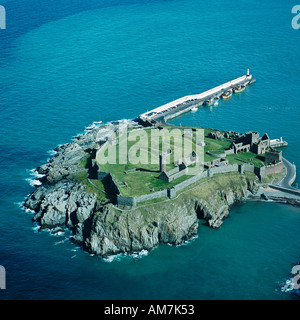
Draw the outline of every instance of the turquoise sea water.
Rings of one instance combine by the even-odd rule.
[[[235,207],[220,229],[213,230],[200,223],[198,237],[181,247],[162,245],[145,255],[136,258],[119,256],[111,262],[86,254],[70,242],[68,232],[59,236],[51,236],[46,232],[36,233],[31,214],[23,211],[20,206],[26,195],[33,190],[29,183],[34,177],[30,170],[45,162],[50,156],[49,152],[59,144],[65,143],[95,120],[106,122],[123,118],[133,118],[147,110],[188,94],[198,93],[242,75],[249,69],[258,82],[247,88],[245,92],[212,108],[206,107],[177,119],[173,123],[189,124],[241,131],[256,130],[262,133],[268,132],[271,138],[282,137],[290,143],[284,150],[285,157],[299,166],[300,162],[297,130],[300,122],[298,93],[300,86],[299,72],[300,32],[291,28],[293,1],[279,0],[275,3],[254,0],[235,3],[229,0],[208,2],[192,0],[150,1],[91,1],[87,4],[83,0],[45,2],[34,0],[1,1],[7,11],[7,30],[0,30],[0,113],[1,117],[0,136],[0,265],[5,266],[7,274],[7,290],[0,290],[0,299],[294,299],[290,292],[282,292],[281,288],[290,277],[291,268],[300,260],[300,212],[298,208],[272,203],[249,202]]]

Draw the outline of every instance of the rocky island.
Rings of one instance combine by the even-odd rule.
[[[198,232],[198,219],[204,219],[211,228],[218,228],[229,213],[231,206],[256,194],[262,184],[281,177],[282,166],[281,153],[269,147],[269,139],[266,135],[261,137],[256,133],[238,134],[230,131],[224,132],[213,129],[203,129],[203,141],[197,144],[203,151],[201,163],[196,165],[201,171],[188,173],[198,155],[193,151],[189,157],[178,160],[173,157],[168,164],[164,163],[162,154],[158,154],[160,161],[154,164],[132,163],[117,164],[101,163],[101,160],[113,146],[119,150],[123,144],[120,133],[126,128],[126,139],[129,133],[145,132],[144,126],[132,120],[122,120],[93,127],[83,134],[74,137],[72,142],[57,147],[55,156],[46,163],[36,169],[41,183],[25,202],[25,207],[34,211],[33,220],[39,223],[41,229],[50,229],[55,232],[64,228],[72,229],[74,242],[90,253],[105,257],[113,254],[138,252],[144,249],[149,251],[161,243],[179,245],[195,236]],[[197,128],[171,127],[184,137],[190,136]],[[149,129],[159,132],[172,129],[157,124]],[[272,157],[272,164],[265,163],[266,157]],[[192,148],[197,142],[190,138]],[[172,149],[168,148],[166,154],[172,154]],[[126,151],[133,146],[127,146]]]
[[[273,200],[296,205],[300,203],[300,191],[290,187],[296,176],[296,167],[282,157],[282,152],[275,148],[287,145],[282,139],[271,140],[266,132],[262,137],[258,132],[240,133],[209,128],[173,126],[167,123],[167,120],[202,106],[217,105],[220,99],[229,99],[234,91],[237,94],[256,81],[247,69],[247,74],[203,93],[180,98],[143,114],[134,120],[120,120],[102,125],[96,124],[87,128],[86,132],[75,137],[72,142],[55,148],[56,155],[47,163],[35,169],[41,178],[36,190],[25,201],[25,207],[34,211],[33,220],[39,223],[41,229],[50,229],[54,232],[67,228],[73,231],[73,240],[88,252],[104,257],[121,253],[132,253],[151,249],[162,243],[179,245],[198,234],[198,219],[204,219],[209,227],[219,228],[229,213],[231,206],[247,199]]]

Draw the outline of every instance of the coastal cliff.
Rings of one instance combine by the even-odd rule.
[[[153,204],[149,204],[128,210],[121,211],[116,209],[111,205],[103,206],[101,210],[91,215],[89,226],[85,225],[82,231],[80,240],[84,247],[87,251],[101,255],[114,254],[122,252],[131,252],[140,251],[144,249],[149,250],[161,243],[168,243],[174,245],[178,245],[190,239],[198,233],[198,219],[204,219],[211,228],[218,228],[223,223],[223,219],[229,215],[230,207],[236,203],[245,199],[248,192],[256,192],[257,185],[254,180],[233,175],[232,177],[228,177],[228,182],[234,183],[235,187],[222,190],[219,179],[215,178],[212,188],[215,192],[206,197],[200,197],[209,182],[194,188],[191,192],[182,194],[178,198],[170,200],[164,200]]]
[[[33,220],[39,223],[41,227],[56,231],[66,227],[73,231],[73,240],[83,247],[86,251],[104,257],[112,254],[137,252],[143,250],[150,250],[160,243],[168,243],[174,245],[179,245],[198,234],[198,219],[204,219],[210,227],[216,228],[220,227],[224,219],[229,215],[230,207],[236,203],[245,200],[249,194],[255,194],[259,187],[259,182],[256,176],[250,173],[229,173],[216,175],[193,185],[179,194],[173,199],[162,199],[146,203],[142,203],[132,208],[127,207],[119,208],[106,199],[99,199],[99,194],[77,177],[82,173],[84,174],[89,170],[81,166],[84,158],[98,147],[98,142],[116,129],[116,125],[111,123],[74,138],[73,142],[56,148],[56,155],[46,164],[37,168],[37,172],[44,176],[40,179],[42,183],[26,200],[24,206],[34,211]]]

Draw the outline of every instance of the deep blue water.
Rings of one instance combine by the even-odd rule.
[[[48,152],[59,144],[68,142],[92,122],[100,120],[104,122],[125,118],[133,118],[151,108],[188,94],[198,93],[242,75],[248,67],[257,81],[243,93],[213,108],[205,108],[172,121],[177,124],[190,124],[241,131],[256,130],[262,133],[268,132],[271,138],[282,137],[290,143],[284,150],[284,156],[299,166],[300,162],[297,130],[300,122],[298,93],[300,86],[299,70],[300,32],[291,28],[293,1],[279,0],[274,3],[267,1],[198,1],[194,0],[144,1],[73,0],[67,1],[10,0],[2,2],[7,12],[7,30],[0,30],[0,112],[1,116],[0,137],[0,265],[5,266],[7,274],[7,290],[0,290],[0,299],[292,299],[290,292],[281,292],[281,287],[290,276],[291,269],[300,259],[300,212],[298,208],[272,203],[247,203],[232,209],[230,216],[217,231],[200,224],[198,237],[184,246],[176,247],[161,245],[148,254],[135,260],[131,257],[117,257],[112,263],[84,253],[70,242],[68,233],[55,237],[46,232],[36,233],[30,215],[20,208],[20,204],[33,189],[27,181],[32,178],[30,170],[44,163],[50,156]]]

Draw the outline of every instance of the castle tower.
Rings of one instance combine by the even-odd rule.
[[[161,173],[162,172],[165,171],[166,173],[166,154],[164,153],[165,154],[160,154],[159,157],[159,167],[160,165],[159,169]]]

